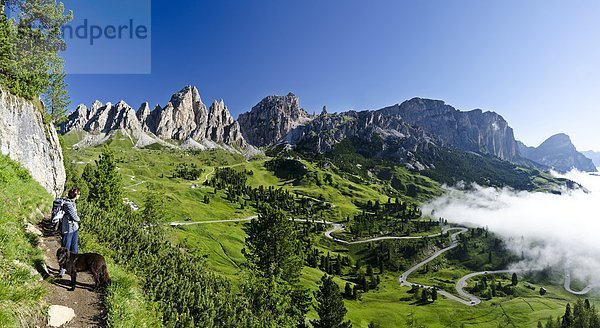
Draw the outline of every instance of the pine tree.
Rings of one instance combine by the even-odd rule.
[[[431,292],[431,298],[434,303],[437,299],[437,294],[438,296],[437,289],[435,288],[433,288]]]
[[[148,192],[145,198],[145,202],[143,210],[141,212],[142,217],[146,223],[156,226],[161,222],[163,222],[167,212],[165,206],[165,202],[162,196],[155,192]]]
[[[266,276],[276,276],[290,282],[295,282],[298,278],[303,265],[301,250],[297,235],[292,223],[284,216],[282,212],[266,204],[259,211],[258,218],[252,220],[248,225],[246,229],[247,237],[245,243],[246,247],[243,251],[244,255],[251,265],[255,267]]]
[[[121,207],[123,203],[122,190],[122,182],[118,171],[113,152],[105,145],[99,160],[96,161],[96,167],[93,171],[93,176],[90,180],[86,180],[89,187],[89,193],[88,200],[94,203],[103,210],[109,211]]]
[[[336,283],[332,280],[331,276],[325,274],[321,279],[321,284],[318,291],[314,293],[315,298],[318,304],[314,307],[319,317],[317,320],[311,320],[311,324],[316,328],[347,328],[352,327],[350,321],[344,321],[344,317],[347,311],[340,293],[339,288]]]
[[[13,89],[15,64],[15,53],[13,37],[10,25],[4,9],[4,0],[3,3],[3,9],[0,15],[0,85],[4,86],[10,89]]]
[[[67,24],[72,18],[72,12],[66,13],[64,5],[55,1],[41,0],[14,0],[9,2],[18,9],[18,21],[15,25],[16,33],[11,34],[14,46],[15,67],[10,71],[11,75],[9,82],[11,91],[27,99],[32,99],[51,90],[51,74],[53,70],[53,65],[60,61],[59,52],[64,50],[66,46],[61,33],[61,27]],[[57,77],[53,93],[63,101],[68,99],[65,92],[58,90],[64,87],[64,82],[60,82],[60,76]],[[58,75],[62,73],[62,65],[55,71]]]
[[[569,302],[566,306],[565,313],[563,317],[562,316],[561,327],[564,328],[570,328],[572,327],[573,319],[571,312],[571,308]]]
[[[66,112],[68,107],[71,103],[68,93],[66,89],[67,85],[65,81],[66,74],[64,72],[62,59],[58,57],[54,59],[50,69],[50,78],[48,91],[45,93],[44,98],[47,110],[51,116],[52,120],[55,124],[59,124],[63,122],[67,119]]]
[[[428,289],[424,288],[422,289],[421,298],[421,302],[423,303],[427,303],[428,301]]]
[[[352,288],[349,282],[346,282],[345,287],[344,296],[349,299],[351,299],[353,294]]]
[[[511,278],[512,280],[512,285],[515,286],[518,284],[518,278],[516,273],[513,273]]]

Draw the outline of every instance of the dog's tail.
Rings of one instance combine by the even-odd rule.
[[[109,276],[106,264],[103,264],[101,268],[101,274],[100,272],[101,280],[101,281],[104,286],[108,286],[110,284],[111,280]]]

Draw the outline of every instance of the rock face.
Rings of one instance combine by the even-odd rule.
[[[234,120],[222,99],[221,101],[214,101],[210,108],[205,138],[212,140],[216,142],[221,142],[230,145],[235,145],[243,147],[246,147],[246,142],[242,134],[240,126],[238,122]]]
[[[409,167],[419,169],[425,168],[428,164],[420,159],[422,154],[434,155],[437,149],[436,140],[421,129],[412,126],[405,122],[399,115],[385,115],[381,112],[365,111],[358,112],[350,111],[349,112],[320,115],[310,122],[291,131],[285,138],[286,143],[318,153],[325,153],[333,150],[335,146],[346,139],[354,141],[352,147],[359,147],[361,153],[367,153],[371,156],[376,157],[391,158],[404,163]]]
[[[207,126],[208,112],[206,107],[203,103],[196,87],[188,86],[172,96],[170,102],[163,108],[158,111],[152,113],[157,126],[153,127],[149,126],[148,129],[153,132],[159,137],[163,139],[169,139],[183,141],[191,137],[196,140],[204,138]]]
[[[244,135],[249,143],[259,147],[270,146],[283,141],[293,144],[305,137],[319,135],[314,146],[317,151],[326,151],[336,142],[343,140],[342,136],[361,134],[360,128],[365,129],[364,134],[369,134],[378,129],[388,138],[394,135],[416,136],[413,132],[420,130],[431,138],[435,138],[438,146],[456,148],[467,151],[493,155],[503,160],[516,161],[520,159],[518,148],[512,129],[501,115],[493,112],[484,112],[478,109],[466,112],[456,110],[442,101],[416,98],[375,111],[357,112],[352,111],[339,114],[329,114],[325,106],[318,117],[309,116],[304,110],[299,109],[298,98],[290,93],[287,97],[271,96],[264,99],[248,113],[240,115],[239,120]],[[410,133],[406,134],[410,126],[413,127]],[[356,127],[349,122],[356,121]]]
[[[32,102],[10,94],[4,90],[0,90],[0,147],[1,153],[20,163],[30,171],[32,177],[54,196],[61,194],[64,189],[66,176],[63,164],[63,156],[55,128],[50,124],[43,123],[42,111]],[[83,108],[79,108],[79,112],[88,112]]]
[[[543,164],[561,172],[567,172],[574,168],[581,171],[590,172],[595,172],[597,171],[593,161],[577,151],[568,135],[561,133],[550,137],[538,147],[526,147],[523,143],[519,143],[519,149],[522,156],[539,163]]]
[[[514,161],[519,158],[518,148],[513,131],[503,117],[494,112],[484,112],[479,109],[464,112],[446,104],[442,101],[418,98],[414,98],[397,105],[391,106],[377,111],[385,115],[398,115],[409,124],[418,126],[430,134],[436,136],[446,145],[450,145],[463,150],[493,155],[503,160]]]
[[[190,149],[224,148],[233,151],[237,149],[247,153],[256,154],[256,149],[246,143],[239,125],[233,118],[222,100],[213,102],[209,111],[202,101],[198,89],[192,86],[188,86],[172,96],[169,102],[163,107],[158,105],[152,110],[147,102],[142,104],[136,112],[132,107],[121,101],[115,105],[108,103],[104,105],[96,100],[90,111],[82,104],[70,115],[68,120],[61,128],[61,133],[67,133],[71,131],[85,131],[89,135],[76,146],[90,146],[104,142],[114,134],[120,132],[129,137],[136,147],[143,147],[155,143],[170,147],[177,147],[172,143],[165,142],[171,140],[180,142],[183,148]]]
[[[257,147],[264,147],[274,145],[293,129],[310,121],[312,118],[304,109],[300,108],[298,97],[291,92],[286,96],[269,96],[265,98],[252,108],[250,112],[239,115],[238,120],[243,135],[248,142]]]

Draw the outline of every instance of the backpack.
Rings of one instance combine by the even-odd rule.
[[[65,201],[62,198],[58,198],[53,201],[52,216],[52,223],[54,226],[54,230],[59,230],[60,224],[61,221],[65,214],[63,207]]]

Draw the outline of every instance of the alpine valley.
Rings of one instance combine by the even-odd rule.
[[[482,110],[460,111],[438,100],[415,98],[380,109],[330,113],[325,106],[319,115],[307,113],[296,94],[267,96],[235,120],[222,99],[205,106],[196,87],[188,86],[175,93],[164,106],[144,103],[136,110],[122,100],[114,104],[95,101],[89,106],[79,105],[58,128],[60,136],[46,128],[41,117],[33,103],[3,92],[0,109],[14,114],[0,129],[0,140],[6,140],[10,130],[23,125],[39,125],[38,143],[11,142],[9,156],[29,168],[35,180],[53,194],[66,179],[66,189],[78,186],[83,194],[78,209],[82,218],[81,244],[83,251],[101,251],[107,259],[112,281],[101,303],[111,326],[147,326],[284,327],[318,325],[316,320],[335,312],[355,327],[495,327],[502,326],[530,327],[564,313],[565,305],[581,294],[598,305],[593,283],[575,278],[573,282],[563,266],[511,271],[510,266],[524,259],[501,236],[483,226],[454,224],[424,207],[453,190],[469,191],[484,188],[553,195],[587,192],[584,187],[551,171],[595,171],[594,165],[572,145],[569,136],[558,134],[534,149],[515,140],[513,129],[500,114]],[[34,163],[52,160],[56,168],[64,154],[64,170],[59,187]],[[324,311],[313,302],[323,302],[322,293],[332,293],[338,308]],[[11,178],[20,181],[19,165],[2,156]],[[47,199],[39,187],[26,191]],[[32,154],[27,161],[18,154]],[[24,177],[23,183],[36,184]]]

